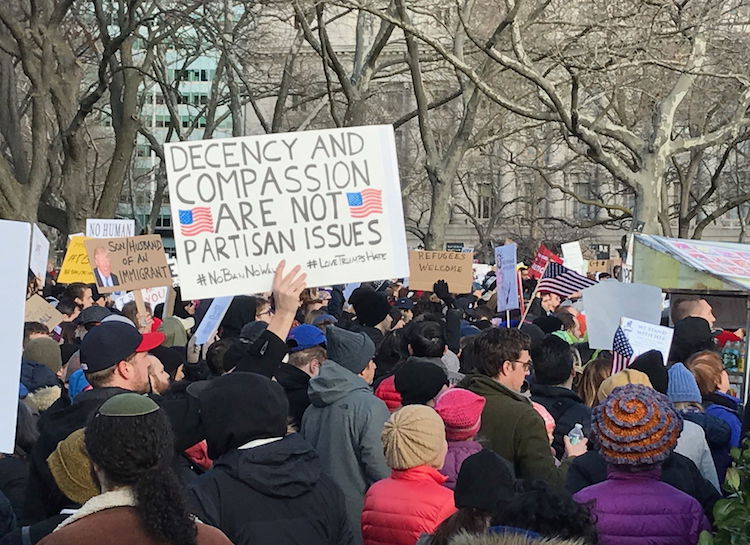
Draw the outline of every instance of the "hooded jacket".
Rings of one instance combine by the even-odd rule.
[[[584,435],[590,438],[591,420],[591,410],[575,392],[566,387],[535,384],[531,384],[531,399],[545,407],[555,420],[554,436],[552,446],[555,450],[558,459],[562,459],[564,452],[564,438],[578,423],[582,424]]]
[[[705,409],[705,413],[719,418],[728,424],[731,430],[730,447],[740,447],[742,424],[738,412],[740,405],[740,400],[732,396],[717,391],[703,397],[703,402]]]
[[[442,485],[446,478],[435,469],[424,464],[405,470],[394,470],[391,476],[374,484],[366,494],[362,518],[362,532],[365,545],[413,545],[423,533],[432,533],[441,522],[453,514],[456,510],[452,491]]]
[[[467,377],[462,386],[486,399],[486,403],[481,416],[481,426],[478,436],[487,440],[489,448],[513,464],[517,478],[543,480],[553,485],[562,486],[567,462],[558,468],[550,451],[549,441],[543,420],[533,408],[528,398],[509,389],[490,377],[476,374]]]
[[[190,484],[188,495],[194,512],[200,520],[221,529],[235,545],[272,544],[277,545],[349,545],[352,541],[352,533],[348,521],[342,493],[329,477],[322,473],[319,455],[299,434],[293,433],[278,441],[247,449],[234,449],[219,458],[212,469]]]
[[[662,464],[660,476],[661,480],[677,489],[682,491],[694,498],[700,503],[705,513],[710,517],[712,513],[714,504],[721,498],[720,493],[705,479],[701,475],[695,464],[689,458],[674,452]],[[607,463],[598,451],[592,450],[574,460],[569,468],[566,478],[566,489],[570,494],[574,494],[587,487],[604,481],[607,477]]]
[[[380,435],[390,415],[386,405],[374,396],[364,379],[332,361],[327,359],[323,364],[318,375],[310,380],[308,392],[311,402],[302,419],[301,433],[314,447],[320,455],[322,468],[343,491],[356,544],[361,543],[360,520],[365,492],[373,483],[389,476],[390,470],[385,461]]]
[[[654,545],[696,545],[700,534],[704,530],[710,530],[711,526],[700,505],[695,499],[660,480],[660,469],[634,473],[622,472],[609,468],[607,481],[585,488],[573,496],[576,502],[590,506],[591,512],[595,516],[600,545],[639,545],[643,543]]]
[[[20,382],[26,387],[29,392],[33,392],[44,387],[58,386],[60,382],[58,378],[54,372],[40,363],[34,362],[26,359],[22,359],[21,366]]]

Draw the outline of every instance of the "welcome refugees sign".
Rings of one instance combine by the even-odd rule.
[[[265,291],[270,289],[276,266],[282,258],[293,264],[300,264],[307,273],[309,287],[407,276],[408,264],[401,197],[393,130],[391,126],[360,127],[165,144],[166,162],[177,254],[180,265],[180,283],[184,298],[207,298]]]

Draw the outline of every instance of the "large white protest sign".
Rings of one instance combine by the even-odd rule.
[[[277,264],[281,259],[304,268],[309,286],[324,286],[407,276],[409,270],[393,126],[365,126],[349,128],[213,140],[170,143],[165,145],[166,162],[177,255],[180,267],[180,284],[184,298],[201,298],[269,291]]]
[[[96,219],[88,218],[86,221],[86,236],[92,238],[113,238],[130,237],[135,236],[135,220],[131,219]]]
[[[30,223],[0,220],[0,237],[3,241],[3,265],[0,269],[0,292],[4,305],[3,311],[0,315],[0,344],[3,348],[2,371],[3,379],[0,383],[0,453],[14,453],[16,423],[25,310],[25,299],[28,274],[28,263],[32,229]]]
[[[626,284],[613,280],[607,280],[583,290],[583,300],[590,348],[611,350],[614,335],[622,317],[627,317],[652,324],[659,324],[661,317],[661,290],[657,287],[641,284]]]
[[[581,248],[580,242],[576,241],[576,242],[565,243],[561,245],[563,255],[564,265],[566,267],[585,276],[588,271],[588,263],[584,260]]]
[[[620,326],[628,340],[630,345],[633,350],[633,358],[651,350],[657,350],[662,353],[664,364],[668,361],[674,330],[671,328],[653,324],[637,320],[627,317],[623,317],[620,322]]]
[[[517,245],[513,243],[500,246],[495,248],[496,276],[497,312],[519,309],[519,303],[516,268],[517,258]]]
[[[196,344],[201,345],[205,344],[209,339],[217,330],[233,299],[232,295],[231,296],[219,297],[214,299],[195,333]]]
[[[36,224],[33,224],[30,255],[29,262],[29,267],[36,277],[40,288],[44,286],[46,279],[47,268],[49,257],[50,242]]]

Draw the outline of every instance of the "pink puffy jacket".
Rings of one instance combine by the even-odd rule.
[[[364,545],[414,545],[423,533],[433,533],[437,526],[456,511],[453,491],[442,485],[447,479],[435,469],[425,465],[403,470],[394,470],[390,477],[377,482],[370,487],[365,497],[361,523]]]

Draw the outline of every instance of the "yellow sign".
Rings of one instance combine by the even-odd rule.
[[[78,236],[71,239],[66,252],[57,281],[59,283],[71,283],[75,282],[94,283],[95,279],[89,261],[85,245],[86,237]]]

